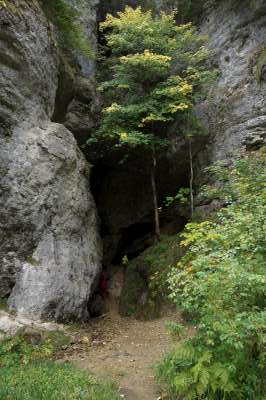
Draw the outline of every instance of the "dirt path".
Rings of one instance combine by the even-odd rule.
[[[114,313],[94,321],[80,329],[75,343],[70,350],[66,350],[63,359],[68,360],[72,362],[79,367],[87,369],[96,375],[106,379],[110,378],[118,383],[120,390],[121,397],[130,400],[155,400],[160,398],[160,393],[154,379],[154,371],[153,366],[170,350],[173,345],[171,338],[164,327],[167,320],[173,320],[180,323],[180,316],[176,313],[168,311],[161,319],[150,321],[137,321],[133,319],[123,318]]]

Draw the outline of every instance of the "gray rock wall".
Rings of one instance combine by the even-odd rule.
[[[201,31],[209,36],[210,47],[214,50],[216,64],[220,71],[220,76],[217,83],[215,83],[206,102],[202,104],[199,111],[203,122],[210,135],[206,152],[203,152],[200,158],[206,162],[206,158],[211,162],[232,157],[235,152],[262,145],[266,138],[266,83],[263,74],[263,65],[266,69],[266,5],[264,0],[254,0],[252,1],[244,1],[237,7],[232,7],[228,1],[217,2],[201,26]]]
[[[80,142],[85,142],[88,134],[88,130],[94,128],[97,122],[97,118],[99,110],[97,95],[95,88],[96,56],[95,56],[90,59],[74,51],[74,60],[77,67],[78,71],[74,80],[73,89],[73,96],[67,107],[65,115],[61,119],[65,126],[72,131]],[[100,0],[68,0],[69,4],[78,10],[80,17],[80,21],[92,50],[96,55],[97,47],[97,28],[96,24],[98,7]]]
[[[29,2],[25,0],[12,0],[0,3],[0,85],[1,89],[0,94],[0,131],[1,137],[9,134],[14,126],[18,125],[33,126],[39,122],[48,118],[52,114],[54,106],[54,102],[57,86],[58,60],[58,52],[54,27],[47,21],[37,2],[33,1]]]
[[[93,200],[89,190],[89,171],[88,166],[77,146],[72,134],[61,125],[48,123],[40,128],[36,126],[30,130],[14,133],[9,151],[10,161],[9,165],[10,171],[5,178],[8,185],[12,177],[13,187],[7,199],[7,208],[2,212],[7,214],[7,220],[12,209],[16,216],[14,222],[17,230],[24,229],[24,241],[31,240],[32,250],[21,263],[21,269],[17,276],[17,280],[9,301],[10,307],[21,314],[26,314],[33,317],[61,319],[86,317],[86,309],[91,292],[92,285],[98,273],[101,253],[97,232],[98,223]],[[20,248],[20,242],[23,238],[19,237],[17,242],[13,242],[12,248]]]
[[[85,318],[87,314],[87,304],[96,278],[99,273],[101,261],[101,244],[98,234],[98,224],[96,208],[89,187],[89,178],[90,168],[78,147],[72,133],[62,125],[50,122],[54,109],[58,82],[59,54],[55,29],[46,18],[37,1],[13,0],[0,5],[0,82],[1,86],[0,103],[0,249],[0,296],[10,295],[9,305],[12,310],[35,319],[54,319]]]

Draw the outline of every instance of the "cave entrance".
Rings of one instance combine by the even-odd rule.
[[[152,245],[154,234],[154,224],[150,222],[145,222],[143,223],[137,223],[130,226],[126,228],[121,228],[121,239],[116,253],[112,261],[112,264],[120,264],[125,255],[130,260],[136,257],[141,253],[147,248]]]

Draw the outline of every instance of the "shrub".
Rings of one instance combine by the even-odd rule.
[[[258,153],[252,154],[236,161],[231,170],[216,166],[212,169],[220,183],[216,194],[227,202],[228,206],[219,212],[215,221],[188,224],[184,236],[183,245],[188,247],[188,251],[171,273],[169,280],[172,299],[185,311],[198,320],[197,334],[179,345],[162,363],[159,368],[159,375],[174,398],[219,400],[255,400],[263,399],[266,393],[265,382],[266,306],[266,241],[265,236],[266,216],[266,152],[263,150]],[[226,189],[223,194],[222,187]]]

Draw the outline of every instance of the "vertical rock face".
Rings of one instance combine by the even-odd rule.
[[[89,176],[90,168],[79,149],[73,136],[64,126],[49,122],[53,113],[58,81],[58,68],[59,60],[54,29],[45,17],[37,1],[14,0],[1,4],[0,63],[0,80],[1,84],[0,105],[0,259],[0,296],[9,296],[9,306],[19,313],[34,318],[53,319],[83,318],[87,317],[87,304],[91,294],[91,288],[100,269],[101,257],[101,245],[98,235],[97,211],[89,188]]]
[[[78,72],[74,80],[73,89],[73,96],[68,106],[65,114],[61,120],[68,129],[70,129],[81,142],[85,141],[88,130],[94,128],[97,119],[98,109],[97,95],[95,88],[95,65],[96,63],[94,58],[89,59],[75,52],[74,53],[74,62],[78,68]],[[89,43],[93,51],[95,51],[97,47],[97,28],[96,23],[99,0],[68,0],[68,3],[76,9],[77,9],[80,16],[80,21]]]
[[[45,119],[52,114],[54,106],[54,101],[57,85],[58,55],[57,53],[53,27],[48,23],[37,2],[38,1],[14,0],[0,3],[0,85],[1,89],[0,94],[0,130],[1,138],[9,134],[14,126],[23,124],[29,126],[33,126],[40,121]]]
[[[207,33],[209,37],[210,46],[215,50],[217,65],[220,71],[220,76],[209,97],[200,108],[200,113],[203,121],[211,136],[207,153],[211,162],[221,159],[225,159],[235,151],[258,146],[264,142],[266,137],[266,83],[264,74],[266,70],[266,6],[264,0],[243,1],[238,7],[230,6],[230,2],[219,2],[210,12],[208,17],[203,23],[201,27],[202,32]]]
[[[98,5],[100,0],[67,0],[70,5],[78,11],[80,23],[85,33],[87,39],[90,44],[92,49],[96,51],[97,45],[97,25],[96,27],[97,13]],[[85,77],[91,78],[95,72],[95,59],[89,59],[77,53],[75,55],[77,63],[79,64],[81,74]]]
[[[7,184],[12,180],[13,186],[7,200],[8,208],[2,211],[7,221],[12,210],[15,215],[16,230],[24,229],[24,241],[31,241],[32,250],[21,263],[21,270],[9,301],[10,306],[19,313],[41,318],[84,318],[86,314],[86,309],[91,292],[91,287],[99,270],[100,250],[97,232],[97,219],[93,200],[89,192],[88,181],[88,166],[77,146],[72,134],[61,125],[48,123],[40,128],[33,128],[27,131],[18,132],[13,135],[13,146],[15,150],[11,154],[9,166],[11,171],[4,177]],[[13,248],[20,248],[20,241],[14,243]]]

